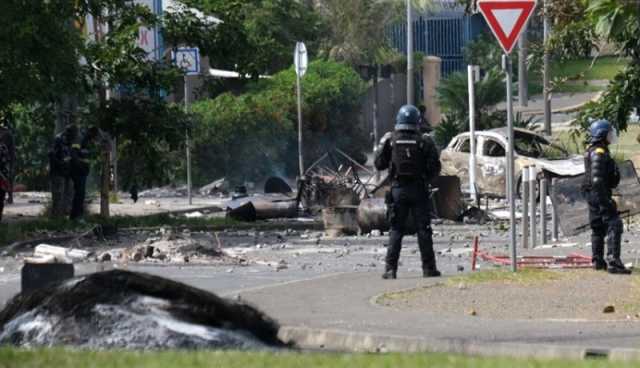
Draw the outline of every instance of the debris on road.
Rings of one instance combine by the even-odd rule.
[[[277,336],[279,327],[276,322],[255,308],[240,302],[221,298],[211,293],[180,283],[152,275],[116,270],[76,278],[41,291],[24,292],[14,297],[0,313],[0,343],[20,347],[40,347],[63,346],[97,349],[202,349],[238,349],[242,350],[287,347]]]
[[[83,261],[89,258],[92,253],[88,251],[84,250],[61,247],[44,244],[40,244],[34,248],[34,258],[30,258],[32,262],[37,263],[37,259],[46,260],[53,260],[64,263],[72,263],[76,261]],[[48,262],[40,262],[43,263],[50,263]]]

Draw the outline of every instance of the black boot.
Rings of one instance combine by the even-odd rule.
[[[388,280],[397,278],[397,270],[395,269],[387,268],[387,269],[383,275],[382,274],[382,279]]]
[[[430,268],[432,269],[423,269],[423,277],[426,278],[440,277],[441,276],[441,272],[435,268]]]
[[[601,270],[606,271],[607,269],[607,263],[602,259],[593,259],[593,262],[592,262],[594,270]]]
[[[626,268],[620,259],[614,259],[610,261],[609,260],[607,271],[611,274],[621,274],[628,275],[632,273],[632,271],[631,270]]]

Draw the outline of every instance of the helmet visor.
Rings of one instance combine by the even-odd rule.
[[[611,127],[607,135],[607,140],[609,144],[617,144],[618,142],[618,136],[617,131],[615,127]]]

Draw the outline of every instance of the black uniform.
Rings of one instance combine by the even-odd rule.
[[[72,204],[67,201],[72,195],[72,183],[70,178],[71,162],[72,139],[66,131],[56,135],[53,146],[49,154],[49,170],[51,182],[52,202],[51,214],[55,217],[67,215]]]
[[[86,194],[86,183],[90,170],[89,155],[90,157],[89,150],[90,146],[93,142],[94,136],[86,132],[79,143],[72,144],[71,149],[71,153],[70,176],[73,183],[74,192],[70,217],[73,220],[83,217],[84,212],[84,205]]]
[[[585,180],[583,189],[589,205],[589,211],[590,225],[592,229],[592,249],[594,266],[598,269],[606,269],[608,264],[610,271],[625,268],[620,259],[621,253],[621,236],[623,232],[623,224],[618,213],[617,205],[612,198],[612,190],[618,186],[620,179],[619,171],[615,162],[611,157],[606,144],[596,143],[589,147],[585,154]],[[607,264],[604,258],[604,246],[605,236],[607,240]]]
[[[433,246],[430,212],[431,208],[429,195],[427,187],[431,180],[439,175],[441,168],[437,147],[430,137],[411,130],[398,130],[392,133],[388,133],[382,140],[376,152],[375,165],[378,170],[384,170],[388,169],[391,180],[391,191],[387,196],[388,214],[391,227],[390,236],[390,242],[386,259],[386,272],[392,272],[394,277],[397,270],[402,243],[402,239],[406,232],[405,226],[408,216],[412,213],[418,238],[424,276],[438,276]]]

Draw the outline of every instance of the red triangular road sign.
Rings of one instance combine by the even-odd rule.
[[[532,15],[536,5],[536,0],[478,0],[478,6],[481,12],[506,54],[510,54],[516,42],[519,38],[529,19]]]

